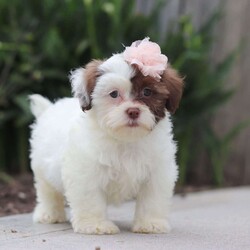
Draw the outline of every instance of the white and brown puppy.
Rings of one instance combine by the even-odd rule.
[[[56,223],[65,221],[64,196],[70,206],[72,226],[75,232],[89,234],[114,234],[119,232],[118,227],[107,218],[107,205],[111,203],[119,203],[136,197],[136,209],[132,231],[140,233],[163,233],[168,232],[170,228],[168,221],[170,200],[177,177],[178,171],[175,159],[176,147],[173,137],[170,114],[175,112],[181,98],[183,85],[182,80],[175,71],[169,65],[165,65],[164,70],[160,70],[160,76],[155,77],[144,72],[138,65],[128,62],[123,53],[114,55],[105,61],[92,61],[84,68],[79,68],[71,73],[71,79],[74,98],[64,98],[53,104],[46,99],[39,95],[31,95],[31,109],[37,120],[32,126],[31,151],[31,163],[35,178],[35,183],[37,194],[37,203],[34,213],[34,221],[42,223]]]

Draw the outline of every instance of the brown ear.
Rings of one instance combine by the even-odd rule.
[[[168,63],[168,66],[166,70],[164,72],[162,76],[161,82],[164,83],[169,93],[168,98],[166,101],[166,107],[168,111],[172,114],[175,113],[175,112],[179,105],[179,103],[181,99],[183,91],[183,78],[179,76],[179,75],[176,70],[174,70]]]
[[[73,95],[78,98],[83,111],[91,109],[92,105],[91,104],[92,99],[91,95],[95,87],[97,78],[101,75],[101,73],[98,69],[99,65],[103,63],[103,61],[99,60],[93,60],[93,61],[87,64],[85,68],[80,68],[75,70],[71,72],[70,76],[70,80],[71,82]]]

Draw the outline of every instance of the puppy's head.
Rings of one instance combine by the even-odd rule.
[[[182,94],[183,82],[175,70],[168,65],[162,74],[161,79],[157,80],[150,76],[144,76],[136,67],[132,66],[125,61],[122,54],[117,54],[104,61],[93,61],[86,65],[85,69],[81,68],[72,72],[71,77],[72,88],[74,96],[78,98],[83,111],[90,110],[92,118],[96,120],[101,129],[105,130],[108,134],[117,139],[125,141],[133,141],[150,133],[159,121],[165,117],[167,113],[174,113],[178,106]]]

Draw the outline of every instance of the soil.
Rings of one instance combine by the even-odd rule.
[[[0,180],[0,217],[10,215],[23,213],[27,213],[32,211],[35,205],[35,191],[33,185],[33,178],[31,174],[26,174],[21,176],[13,177],[10,181],[6,181]]]

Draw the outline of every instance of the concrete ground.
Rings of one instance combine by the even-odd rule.
[[[170,218],[173,229],[169,234],[154,235],[152,234],[135,234],[130,232],[131,223],[133,217],[134,203],[130,202],[119,208],[110,207],[109,212],[111,217],[121,229],[121,233],[117,235],[108,235],[100,236],[84,235],[73,233],[70,223],[49,225],[33,224],[31,214],[18,215],[0,218],[0,250],[56,249],[64,249],[68,250],[72,249],[93,250],[97,249],[106,250],[134,250],[132,249],[155,250],[172,249],[176,250],[183,249],[187,250],[206,249],[250,249],[250,187],[241,187],[243,188],[225,189],[213,191],[208,191],[190,194],[185,197],[175,196],[173,200],[173,206]]]

